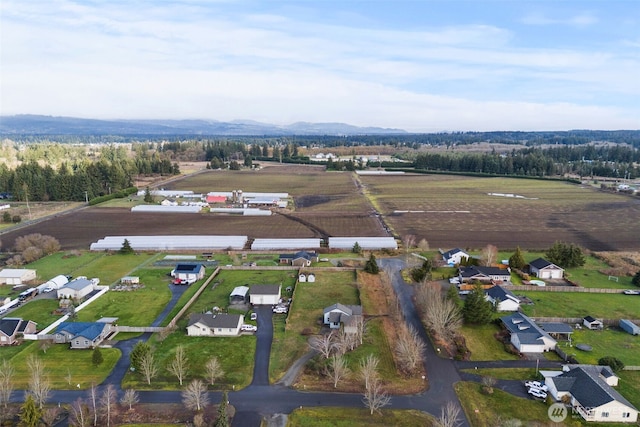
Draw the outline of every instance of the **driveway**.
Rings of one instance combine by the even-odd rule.
[[[253,379],[250,386],[269,386],[269,366],[270,354],[273,337],[272,307],[269,305],[254,306],[254,310],[257,314],[257,318],[258,328],[256,334],[256,344],[254,368]]]

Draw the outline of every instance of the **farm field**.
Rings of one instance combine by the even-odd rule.
[[[616,318],[637,319],[640,315],[640,296],[635,295],[613,294],[583,293],[517,291],[516,295],[525,295],[533,301],[535,305],[524,305],[520,307],[526,315],[534,317],[576,317],[581,318],[588,315],[598,318]]]

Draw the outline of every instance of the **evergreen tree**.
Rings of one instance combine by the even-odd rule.
[[[358,242],[355,242],[355,243],[352,248],[352,253],[359,254],[361,253],[361,247]]]
[[[603,366],[608,366],[615,372],[621,371],[625,367],[624,363],[617,358],[612,356],[607,356],[600,358],[598,361],[598,365]]]
[[[509,265],[511,268],[515,268],[520,270],[523,269],[526,264],[526,263],[523,256],[519,246],[516,249],[515,253],[509,258]]]
[[[640,269],[634,276],[632,280],[632,284],[636,286],[640,287]]]
[[[379,272],[379,267],[378,267],[376,259],[373,253],[371,253],[369,258],[366,263],[364,269],[365,272],[372,274],[378,274]]]
[[[10,213],[8,212],[10,211],[4,211],[3,216],[3,222],[8,223],[12,222],[12,218]]]
[[[224,391],[222,397],[221,401],[218,407],[217,414],[217,418],[215,422],[214,427],[228,427],[230,426],[227,413],[228,403],[228,396],[226,391]]]
[[[153,197],[148,186],[145,189],[144,199],[143,199],[145,203],[153,203],[154,201]]]
[[[123,243],[119,251],[120,254],[133,254],[134,252],[133,248],[132,248],[128,239],[124,239]]]
[[[32,395],[28,394],[26,399],[20,410],[20,426],[29,427],[37,427],[41,422],[41,418],[44,412],[37,405]]]
[[[452,301],[457,305],[461,302],[457,286],[453,285],[451,285],[448,289],[445,295],[445,298]]]
[[[139,341],[134,347],[130,354],[130,359],[131,365],[135,370],[139,371],[140,369],[141,362],[146,355],[152,351],[151,347],[147,342]]]
[[[103,360],[103,356],[99,347],[95,347],[93,351],[92,358],[92,362],[94,366],[98,366],[103,363],[104,359]]]
[[[581,248],[577,245],[560,242],[556,242],[544,253],[547,260],[561,267],[566,268],[578,267],[584,265],[586,261]]]
[[[490,322],[492,318],[493,308],[492,304],[486,300],[484,290],[482,285],[477,283],[471,293],[467,295],[463,308],[463,316],[466,323],[479,324],[486,324]]]

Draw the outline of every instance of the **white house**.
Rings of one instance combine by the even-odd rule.
[[[254,305],[274,305],[279,303],[281,296],[281,285],[264,284],[262,285],[252,285],[250,288],[250,303]]]
[[[28,269],[14,269],[6,268],[0,271],[0,284],[15,285],[20,285],[32,281],[36,279],[36,270]]]
[[[68,299],[80,299],[91,293],[95,289],[96,279],[77,279],[68,283],[61,288],[57,290],[57,298],[59,299],[63,298]]]
[[[517,312],[509,316],[502,317],[501,319],[506,328],[510,333],[510,341],[519,352],[524,353],[539,353],[554,350],[558,342],[541,328],[531,319],[522,313]]]
[[[583,318],[583,325],[587,328],[591,330],[596,330],[603,329],[603,325],[604,326],[602,321],[591,316],[587,316]]]
[[[465,252],[458,248],[457,248],[444,252],[440,251],[444,262],[450,265],[459,265],[464,258],[468,258],[471,256]]]
[[[206,271],[205,267],[201,264],[188,264],[184,263],[182,264],[178,264],[171,273],[171,276],[177,279],[179,279],[188,283],[192,283],[203,278],[205,275]]]
[[[511,278],[510,268],[504,269],[497,267],[475,266],[461,266],[459,269],[459,279],[461,283],[484,282],[482,283],[497,282],[509,282]]]
[[[638,419],[638,410],[613,387],[618,385],[618,378],[608,366],[582,365],[565,365],[561,374],[545,375],[545,383],[549,390],[549,394],[558,401],[568,398],[573,410],[587,421],[604,422],[622,422],[635,423]]]
[[[530,273],[541,279],[562,279],[564,274],[564,269],[542,258],[539,258],[529,263],[529,269]]]
[[[487,300],[493,304],[497,311],[518,311],[520,306],[520,301],[511,291],[504,288],[498,285],[497,285],[490,288],[485,291],[485,296]]]
[[[338,303],[328,307],[323,310],[323,323],[333,329],[339,329],[342,324],[346,333],[353,333],[357,332],[357,323],[362,320],[362,306],[358,305],[345,305]]]
[[[244,322],[244,316],[239,314],[230,314],[224,313],[212,314],[210,313],[200,314],[195,313],[190,316],[187,328],[187,335],[192,336],[239,336],[241,327]]]

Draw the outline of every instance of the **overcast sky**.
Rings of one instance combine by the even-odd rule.
[[[479,130],[640,129],[640,0],[473,0],[349,0],[245,1],[223,0],[133,1],[3,0],[0,4],[1,52],[0,115],[35,114],[110,119],[168,119],[254,120],[277,124],[298,122],[343,122],[356,125],[400,128],[417,132]]]

